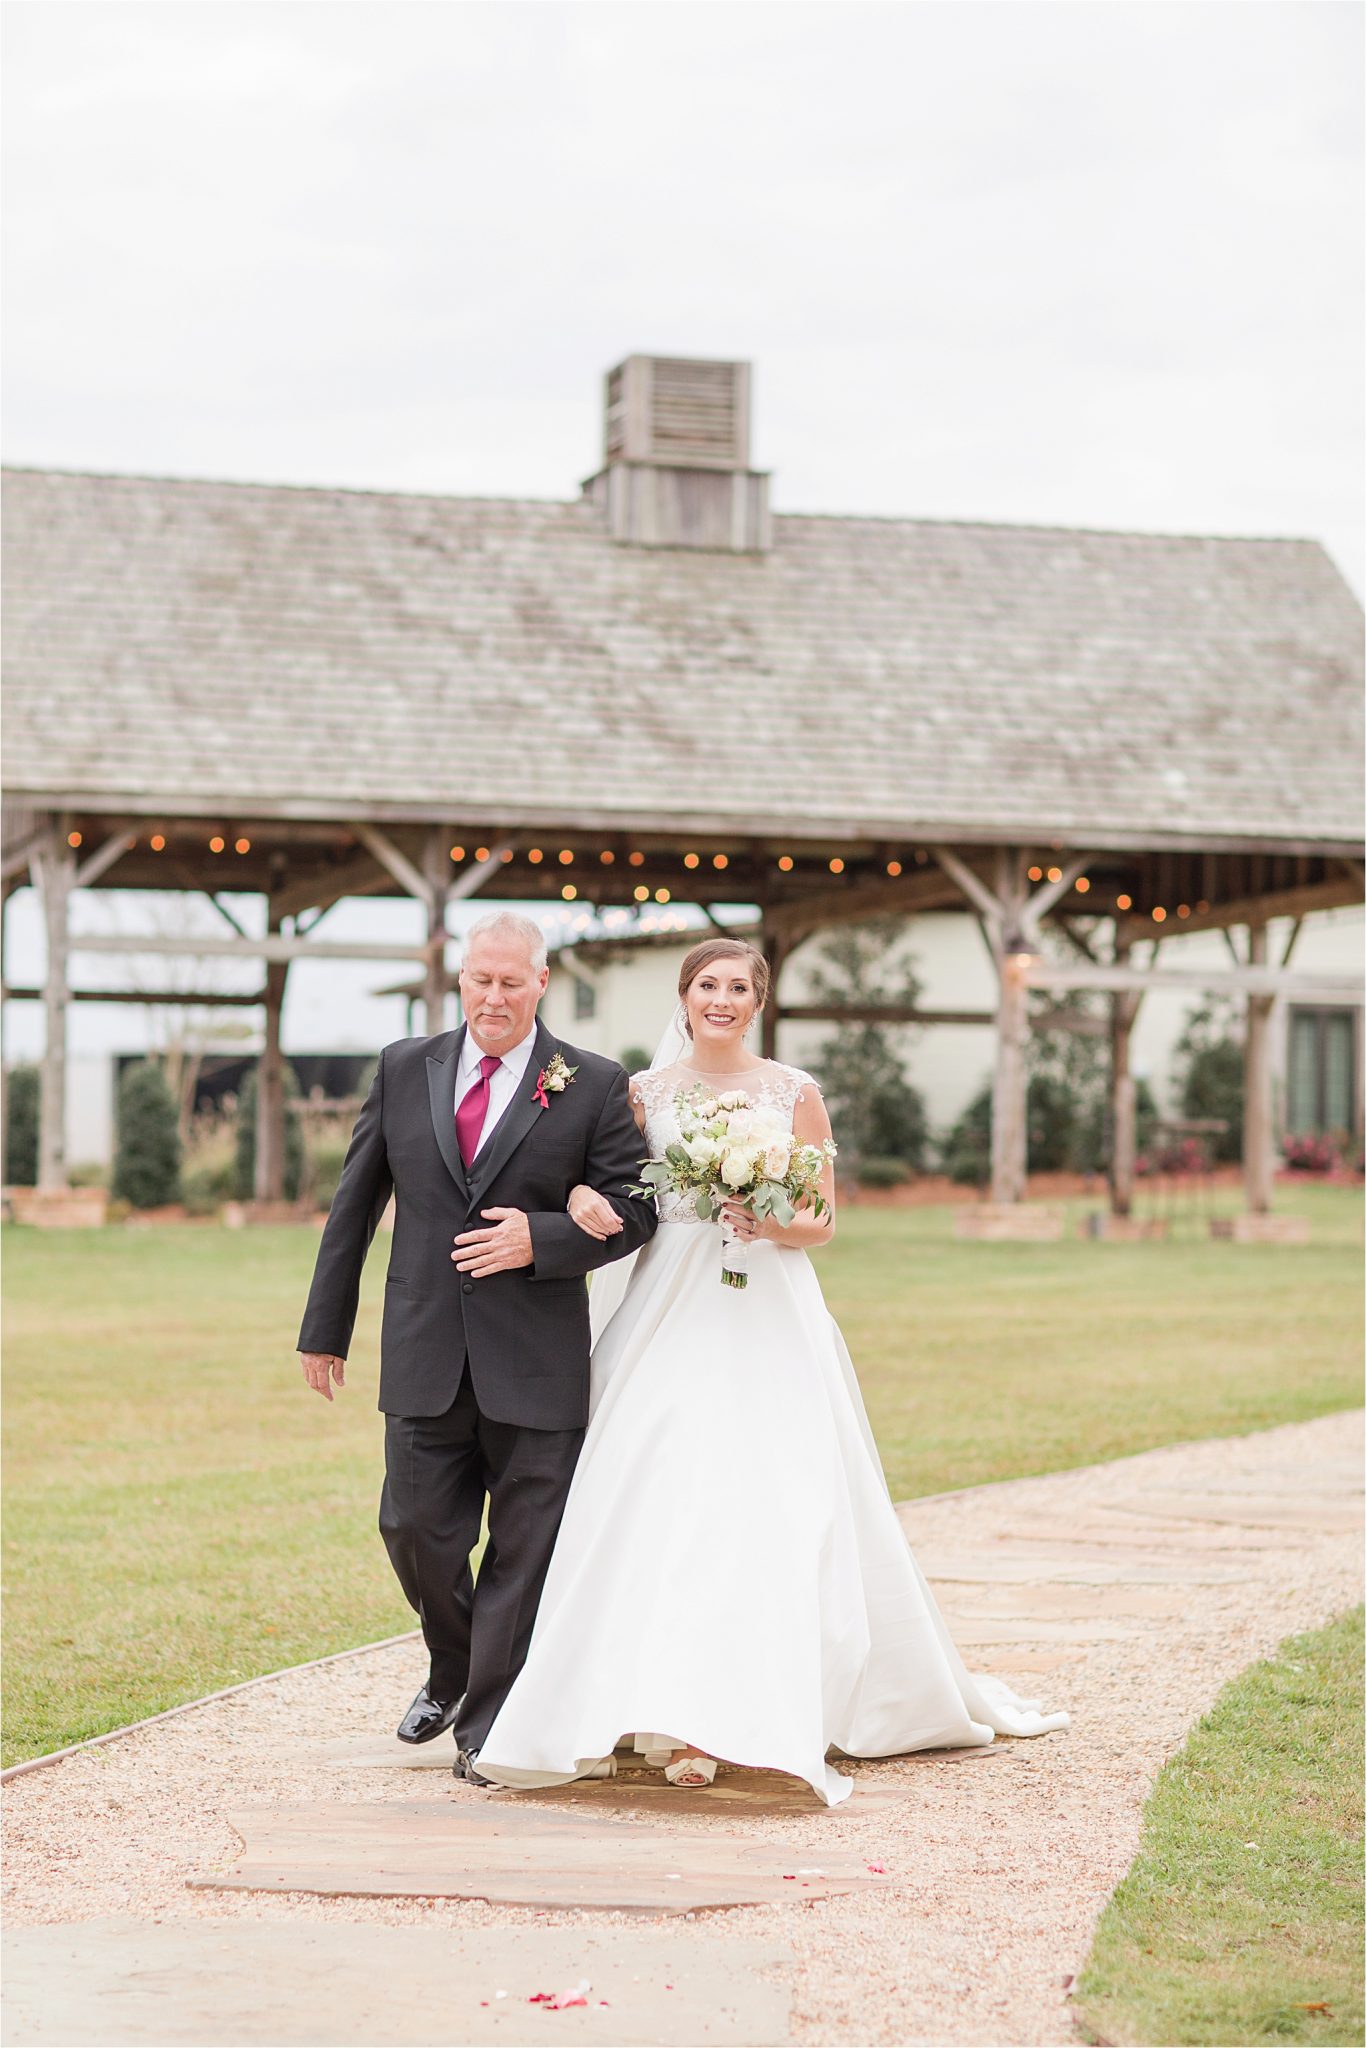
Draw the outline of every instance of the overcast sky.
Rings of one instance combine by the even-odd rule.
[[[631,350],[748,357],[756,366],[755,462],[772,470],[775,508],[1322,538],[1359,591],[1366,585],[1362,490],[1361,8],[1331,0],[1195,5],[1179,0],[918,0],[918,4],[750,5],[724,0],[535,5],[535,0],[126,4],[118,0],[9,0],[7,15],[7,460],[32,465],[503,495],[568,497],[599,462],[601,372]]]

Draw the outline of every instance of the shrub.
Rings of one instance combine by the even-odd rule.
[[[180,1199],[181,1146],[178,1125],[178,1109],[161,1067],[143,1060],[127,1068],[120,1084],[117,1107],[117,1143],[112,1192],[139,1209],[176,1203]]]
[[[619,1054],[619,1063],[628,1074],[634,1074],[649,1068],[652,1056],[650,1051],[640,1046],[629,1046]]]
[[[245,1077],[238,1100],[235,1157],[235,1192],[238,1200],[251,1201],[255,1194],[256,1128],[258,1085],[257,1069],[253,1069]],[[284,1195],[286,1200],[297,1201],[303,1177],[305,1160],[303,1133],[297,1108],[298,1084],[291,1066],[286,1062],[284,1068],[285,1121],[284,1146]]]
[[[194,1215],[212,1215],[226,1202],[233,1198],[236,1181],[235,1157],[220,1150],[216,1156],[205,1152],[192,1158],[182,1171],[183,1199],[188,1212]]]
[[[66,1177],[68,1185],[73,1188],[107,1188],[110,1177],[110,1169],[99,1161],[85,1161],[68,1168]]]
[[[859,1185],[872,1189],[888,1188],[905,1183],[912,1178],[912,1169],[903,1158],[874,1155],[866,1155],[859,1160],[856,1169],[856,1177]]]
[[[19,1065],[11,1070],[6,1081],[6,1135],[4,1177],[6,1184],[25,1186],[36,1185],[38,1175],[40,1070],[34,1065]]]
[[[347,1149],[346,1138],[318,1137],[310,1148],[309,1171],[309,1192],[315,1207],[321,1210],[329,1210],[341,1175]]]
[[[943,1171],[957,1184],[983,1186],[990,1180],[992,1092],[988,1084],[972,1100],[952,1128],[942,1148]]]

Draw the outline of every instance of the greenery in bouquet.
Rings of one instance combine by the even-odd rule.
[[[691,1200],[701,1221],[717,1220],[726,1201],[738,1202],[762,1221],[772,1217],[783,1228],[792,1222],[798,1207],[809,1207],[818,1218],[829,1207],[819,1189],[826,1162],[837,1153],[832,1140],[817,1144],[800,1141],[776,1113],[752,1102],[743,1091],[708,1092],[702,1083],[677,1091],[673,1106],[680,1136],[666,1147],[663,1158],[645,1164],[640,1192],[673,1193]],[[741,1247],[728,1240],[723,1256],[722,1282],[737,1288],[747,1285]]]

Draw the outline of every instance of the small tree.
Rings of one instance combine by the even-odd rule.
[[[239,1200],[254,1199],[255,1183],[258,1084],[257,1070],[253,1068],[245,1077],[238,1099],[236,1134],[235,1177],[236,1194]],[[304,1173],[305,1151],[302,1125],[297,1106],[299,1091],[293,1068],[286,1061],[283,1071],[285,1107],[284,1130],[284,1198],[292,1202],[298,1199]]]
[[[922,1096],[905,1078],[895,1038],[906,1028],[875,1023],[841,1024],[817,1055],[817,1070],[839,1144],[848,1158],[903,1159],[918,1170],[923,1166],[928,1128]],[[839,929],[821,942],[808,978],[808,993],[815,1002],[915,1005],[921,985],[910,962],[897,956],[897,945],[905,937],[905,920],[885,917]]]
[[[126,1069],[119,1088],[117,1108],[117,1145],[113,1183],[113,1193],[138,1208],[151,1208],[180,1200],[181,1147],[178,1107],[160,1066],[145,1060]]]
[[[22,1064],[12,1069],[6,1083],[5,1182],[10,1185],[31,1186],[36,1185],[38,1172],[40,1079],[38,1067]]]
[[[1184,1028],[1174,1047],[1182,1113],[1187,1118],[1218,1118],[1228,1123],[1226,1133],[1211,1140],[1209,1155],[1218,1161],[1236,1161],[1242,1157],[1244,1105],[1244,1053],[1241,1041],[1234,1033],[1227,1003],[1215,1001],[1188,1011]]]

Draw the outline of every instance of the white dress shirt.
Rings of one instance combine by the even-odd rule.
[[[491,1075],[489,1102],[474,1156],[478,1156],[520,1088],[535,1044],[537,1028],[535,1024],[522,1041],[501,1057],[502,1063]],[[480,1078],[480,1059],[485,1056],[467,1028],[456,1079],[452,1114]]]

